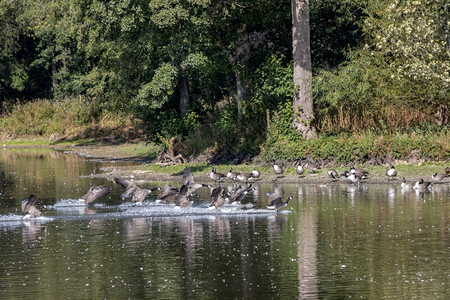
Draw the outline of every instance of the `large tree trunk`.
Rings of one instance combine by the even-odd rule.
[[[180,102],[180,106],[179,104],[180,111],[183,116],[187,113],[187,109],[189,104],[189,87],[188,80],[187,76],[182,76],[179,80],[179,84]]]
[[[310,40],[309,15],[309,0],[292,0],[292,21],[293,25],[292,29],[293,41],[294,72],[293,76],[295,89],[293,97],[293,105],[294,115],[293,124],[302,134],[305,139],[317,138],[317,134],[314,125],[314,118],[313,103],[311,91],[312,70],[311,65]]]

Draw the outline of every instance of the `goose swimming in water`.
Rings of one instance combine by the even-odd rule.
[[[37,196],[36,196],[33,194],[32,193],[29,197],[21,201],[21,209],[23,213],[25,213],[24,219],[33,218],[42,214],[40,210],[36,208]]]
[[[89,204],[94,201],[109,194],[111,192],[112,188],[108,186],[103,185],[101,186],[92,186],[84,196],[79,199],[79,201],[81,201],[85,203],[85,204]]]
[[[436,173],[431,176],[432,178],[435,182],[440,182],[445,179],[445,178],[449,176],[450,175],[444,174]]]
[[[420,192],[424,192],[429,190],[431,185],[431,183],[430,182],[426,182],[422,179],[420,179],[420,180],[416,182],[413,188],[418,191]]]
[[[285,203],[282,199],[282,197],[278,192],[274,192],[269,194],[268,195],[268,201],[269,205],[266,206],[267,209],[271,209],[273,210],[281,208],[286,207],[291,199],[293,199],[294,198],[290,196],[286,199]]]
[[[403,178],[401,185],[401,188],[404,190],[409,190],[414,188],[415,182],[410,180],[406,180],[406,178]]]

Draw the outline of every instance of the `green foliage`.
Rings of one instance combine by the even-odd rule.
[[[397,159],[407,159],[413,150],[418,151],[421,157],[428,160],[447,160],[450,156],[449,131],[445,129],[437,132],[435,131],[425,133],[380,135],[368,132],[364,134],[350,134],[346,133],[330,136],[323,134],[314,140],[299,140],[295,141],[288,139],[282,135],[276,139],[268,139],[266,143],[262,146],[262,150],[260,156],[262,160],[275,160],[279,159],[294,160],[309,158],[327,160],[339,164],[359,163],[371,160],[383,159],[387,157],[391,157]]]

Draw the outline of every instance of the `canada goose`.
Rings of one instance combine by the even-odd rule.
[[[158,196],[156,201],[159,202],[163,201],[167,198],[169,197],[178,195],[180,189],[171,185],[165,185],[164,188],[162,188]]]
[[[236,178],[238,174],[237,172],[233,172],[233,168],[230,168],[230,169],[226,176],[231,180],[234,180],[232,181],[236,180]]]
[[[222,173],[217,173],[215,168],[213,165],[210,173],[210,178],[215,182],[219,182],[219,183],[225,178],[227,177]]]
[[[388,176],[389,181],[390,179],[394,179],[395,177],[396,175],[397,177],[397,172],[394,166],[391,166],[391,168],[387,170],[386,171],[386,176]]]
[[[237,178],[239,181],[247,183],[248,181],[253,179],[253,174],[251,173],[239,173],[237,176]]]
[[[368,178],[368,176],[369,172],[363,169],[357,168],[356,169],[353,165],[350,170],[350,174],[354,174],[358,176],[362,179],[364,179]]]
[[[299,176],[303,175],[305,171],[303,166],[301,165],[299,165],[298,167],[297,165],[296,172]]]
[[[188,187],[188,196],[195,192],[198,188],[205,186],[206,185],[195,183],[193,175],[189,166],[186,166],[183,173],[184,185],[187,185]]]
[[[275,164],[273,164],[272,167],[275,174],[277,178],[281,176],[282,175],[284,171],[282,167],[282,166]]]
[[[176,204],[174,208],[177,209],[184,207],[186,207],[192,205],[193,201],[191,201],[188,197],[188,186],[186,185],[182,185],[176,199]]]
[[[446,174],[434,173],[436,174],[434,174],[431,176],[434,181],[436,182],[440,182],[446,178],[447,177],[449,176]]]
[[[98,199],[107,195],[111,192],[112,188],[108,186],[102,185],[100,186],[92,186],[84,196],[79,199],[79,200],[84,202],[85,204],[89,204],[97,199]]]
[[[229,199],[224,197],[223,196],[223,187],[217,187],[212,190],[210,198],[211,200],[210,205],[207,209],[211,209],[215,208],[216,209],[225,204],[229,201]]]
[[[405,190],[413,189],[414,185],[415,185],[415,181],[409,181],[405,179],[407,178],[403,178],[401,185],[401,188]]]
[[[335,181],[339,179],[339,175],[337,171],[335,169],[331,169],[327,171],[327,174],[329,178],[333,179],[333,181]]]
[[[253,169],[252,174],[252,176],[254,180],[258,180],[260,176],[260,171],[259,171],[255,169]]]
[[[450,167],[446,167],[445,172],[447,175],[450,175]]]
[[[321,168],[316,164],[314,163],[307,163],[305,166],[309,173],[314,173],[319,169]]]
[[[25,213],[24,219],[32,218],[37,216],[41,215],[41,211],[40,210],[36,208],[37,196],[36,196],[33,194],[32,194],[28,197],[30,198],[23,199],[21,202],[21,209],[23,213]]]
[[[420,192],[423,192],[429,190],[431,183],[430,182],[426,182],[422,179],[420,179],[420,180],[416,182],[413,188]]]
[[[232,191],[231,191],[230,195],[229,200],[234,203],[241,203],[241,202],[249,192],[253,190],[251,183],[248,187],[237,186],[239,187]]]
[[[282,197],[278,192],[274,192],[270,194],[268,194],[268,203],[270,204],[265,207],[268,209],[278,209],[287,206],[290,200],[294,198],[290,196],[290,197],[287,198],[285,202],[282,201]]]
[[[358,175],[353,173],[354,174],[350,174],[347,176],[348,180],[355,184],[359,184],[363,178]]]
[[[121,199],[123,200],[127,198],[132,198],[132,202],[138,203],[142,203],[145,199],[146,196],[150,194],[154,191],[156,190],[160,190],[160,188],[159,187],[151,189],[142,189],[137,186],[134,182],[120,178],[115,177],[114,180],[115,182],[124,188],[125,188],[125,192],[121,194]]]

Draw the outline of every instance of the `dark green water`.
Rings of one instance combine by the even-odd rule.
[[[203,209],[189,210],[189,215],[171,214],[171,207],[163,211],[157,206],[134,207],[131,215],[119,206],[121,189],[115,185],[110,196],[99,200],[99,204],[89,208],[56,209],[53,205],[67,199],[78,199],[93,185],[113,183],[105,179],[97,179],[87,176],[113,164],[89,161],[79,157],[46,150],[0,150],[0,295],[2,299],[280,299],[338,299],[349,298],[372,299],[449,299],[450,202],[450,184],[435,185],[430,193],[402,192],[399,183],[355,186],[344,182],[325,186],[300,184],[273,185],[269,184],[255,184],[255,194],[245,200],[255,205],[248,210],[262,213],[205,213]],[[20,221],[20,201],[32,193],[38,195],[45,219]],[[279,188],[283,195],[295,197],[283,212],[269,213],[262,209],[266,202],[265,194]],[[201,188],[195,198],[195,206],[208,201],[209,188]],[[140,184],[144,187],[164,186],[166,182],[150,182]],[[156,196],[150,195],[147,200],[154,200]]]

